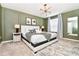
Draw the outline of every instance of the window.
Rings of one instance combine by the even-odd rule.
[[[58,18],[53,18],[55,19],[51,19],[50,22],[50,31],[53,32],[57,32],[58,28]]]
[[[72,18],[68,18],[67,22],[68,20],[68,23],[67,28],[68,26],[67,31],[69,35],[73,35],[77,36],[78,28],[78,17],[70,17]]]

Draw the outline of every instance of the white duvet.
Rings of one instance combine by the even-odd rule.
[[[34,44],[48,40],[44,37],[46,36],[40,35],[32,35],[31,40],[32,43]],[[47,32],[48,33],[52,34],[51,35],[50,39],[55,38],[53,37],[57,37],[57,33],[53,33]],[[23,36],[27,39],[26,35],[24,33]]]
[[[42,35],[32,35],[31,40],[32,43],[34,44],[45,41],[48,40]]]

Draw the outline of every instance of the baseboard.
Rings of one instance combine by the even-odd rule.
[[[79,42],[79,40],[72,39],[66,38],[62,38],[64,39],[72,41]]]
[[[13,42],[13,40],[10,40],[6,41],[2,41],[1,44],[12,42]]]

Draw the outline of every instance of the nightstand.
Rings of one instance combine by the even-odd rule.
[[[21,33],[13,33],[13,40],[14,42],[21,41]]]

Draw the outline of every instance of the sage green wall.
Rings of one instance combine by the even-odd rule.
[[[45,31],[47,31],[48,25],[48,19],[46,18],[44,18],[44,23],[43,24],[45,28]]]
[[[77,16],[79,17],[79,9],[71,11],[70,12],[62,13],[63,25],[63,36],[66,38],[75,39],[79,39],[79,18],[78,21],[78,36],[72,36],[67,34],[67,18]]]
[[[15,32],[14,25],[18,23],[18,24],[25,25],[26,25],[25,20],[27,17],[33,18],[37,20],[37,25],[41,26],[44,25],[44,21],[45,21],[43,18],[35,16],[25,13],[13,10],[6,8],[2,7],[2,39],[3,41],[7,40],[11,40],[12,38],[12,33]]]
[[[0,38],[2,36],[2,32],[1,21],[1,11],[2,9],[0,4]],[[1,42],[1,38],[0,40]]]

